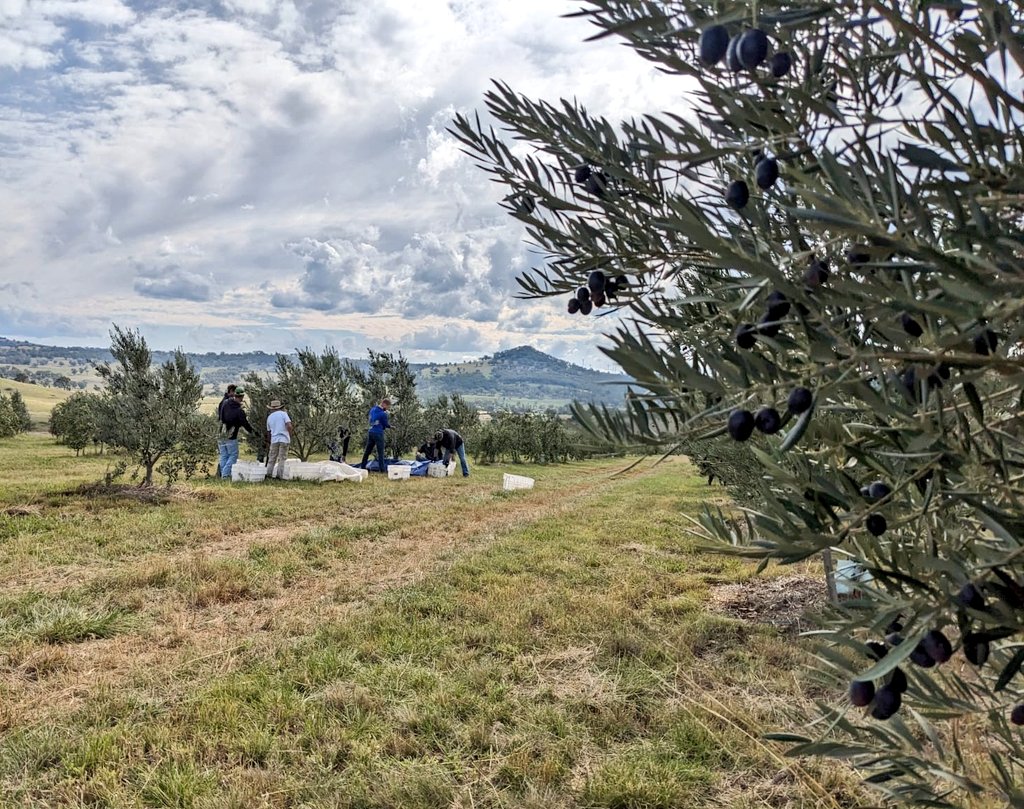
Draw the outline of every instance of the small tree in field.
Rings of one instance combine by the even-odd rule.
[[[19,391],[15,390],[10,393],[10,406],[14,415],[17,432],[26,432],[32,429],[32,424],[31,418],[24,400]]]
[[[161,460],[174,455],[179,448],[182,436],[197,415],[202,397],[202,386],[198,374],[181,350],[175,351],[173,357],[157,368],[152,368],[152,355],[143,337],[136,331],[122,329],[115,325],[111,332],[112,341],[110,351],[116,365],[102,364],[96,368],[106,386],[101,396],[97,414],[101,441],[124,451],[134,459],[143,473],[143,485],[152,485],[153,471]],[[212,457],[213,445],[211,441],[209,450]]]
[[[294,430],[289,449],[291,454],[306,462],[314,453],[325,453],[327,441],[337,437],[339,427],[353,419],[358,409],[358,395],[349,380],[347,369],[335,349],[330,348],[319,354],[309,348],[298,351],[295,359],[285,355],[277,355],[274,376],[249,373],[244,378],[250,421],[258,434],[248,440],[258,449],[262,447],[270,401],[277,399],[282,401],[292,421]]]
[[[52,409],[49,422],[51,434],[55,436],[59,442],[73,449],[77,455],[92,442],[96,442],[98,433],[98,417],[100,398],[96,395],[83,392],[76,392],[67,399],[59,403]]]
[[[0,393],[0,438],[7,437],[12,437],[18,433],[18,417],[11,403],[10,397]]]
[[[867,570],[873,578],[829,617],[815,667],[848,695],[833,694],[792,752],[843,756],[890,800],[933,806],[1024,805],[1024,689],[1019,671],[1024,661],[1024,354],[1024,98],[1024,11],[1019,3],[887,0],[710,3],[697,0],[589,0],[578,13],[680,80],[677,108],[614,125],[569,102],[533,101],[500,84],[486,97],[489,110],[511,138],[461,115],[451,129],[483,167],[508,188],[505,204],[548,260],[519,280],[527,296],[561,296],[575,317],[619,307],[634,325],[616,328],[605,352],[638,382],[623,411],[577,407],[578,419],[597,436],[670,447],[746,441],[760,475],[741,482],[748,492],[740,510],[705,512],[700,530],[723,547],[766,561],[796,562],[833,548]]]

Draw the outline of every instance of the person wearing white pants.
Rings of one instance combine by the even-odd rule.
[[[267,430],[270,436],[269,442],[268,465],[267,477],[282,479],[293,430],[292,423],[281,402],[276,399],[269,403],[270,412],[267,418]]]

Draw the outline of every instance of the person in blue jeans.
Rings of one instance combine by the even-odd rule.
[[[369,411],[369,427],[363,456],[359,466],[365,468],[371,452],[376,449],[379,471],[386,472],[384,431],[390,427],[388,413],[391,403],[388,398],[384,398]]]
[[[219,465],[221,477],[225,479],[231,479],[231,470],[239,455],[238,438],[238,429],[245,429],[251,436],[255,433],[248,420],[242,405],[244,397],[244,388],[237,387],[231,400],[225,400],[222,404],[219,411],[224,430],[223,439],[219,442],[220,458]]]
[[[452,453],[457,454],[460,460],[463,477],[468,477],[470,474],[466,458],[463,437],[457,432],[450,429],[444,429],[436,431],[434,438],[436,446],[443,451],[443,463],[447,464],[451,457]]]

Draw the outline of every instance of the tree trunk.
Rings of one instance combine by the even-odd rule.
[[[834,605],[838,603],[838,595],[835,581],[833,564],[832,560],[831,549],[827,548],[822,551],[822,558],[826,581],[829,602]]]

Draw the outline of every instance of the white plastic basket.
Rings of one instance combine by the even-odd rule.
[[[321,466],[320,462],[303,462],[296,459],[287,459],[285,465],[283,479],[288,480],[296,480],[321,481]]]
[[[434,463],[430,463],[427,468],[427,477],[445,477],[450,474],[447,466],[439,461]]]
[[[535,480],[529,477],[516,475],[505,473],[503,476],[503,489],[507,491],[515,490],[532,489],[534,486]]]
[[[389,465],[387,471],[389,480],[407,480],[410,478],[411,468],[410,466],[398,465]]]

